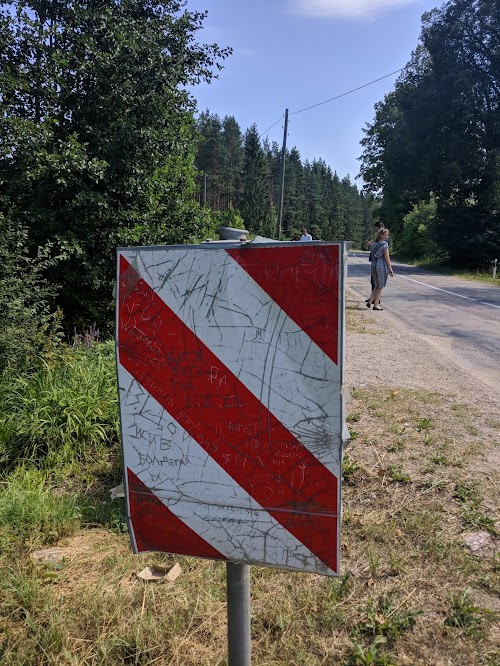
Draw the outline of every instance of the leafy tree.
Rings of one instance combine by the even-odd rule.
[[[40,249],[36,258],[30,258],[27,253],[27,229],[17,227],[0,213],[0,372],[9,367],[19,370],[34,365],[52,344],[56,345],[59,340],[60,315],[51,311],[50,303],[54,290],[43,277],[43,270],[56,261],[48,258],[50,247]]]
[[[433,196],[428,202],[420,202],[414,206],[413,210],[404,217],[403,222],[403,229],[398,241],[398,245],[404,249],[406,256],[413,259],[421,257],[426,257],[435,258],[439,256],[440,252],[439,246],[436,242],[434,236],[435,232],[436,214],[436,202]]]
[[[500,9],[496,0],[451,0],[442,7],[424,15],[421,42],[392,92],[376,108],[375,121],[365,129],[361,172],[368,190],[384,195],[379,213],[384,222],[403,231],[404,219],[414,206],[434,196],[436,203],[436,217],[433,224],[435,240],[455,265],[478,264],[497,255],[500,250],[499,212],[500,100]]]
[[[78,0],[20,0],[3,4],[0,19],[2,47],[0,61],[0,175],[4,195],[0,212],[19,229],[26,228],[32,256],[49,241],[57,253],[64,253],[68,260],[46,271],[51,282],[61,285],[56,302],[63,307],[68,323],[86,325],[93,320],[109,321],[116,245],[129,243],[188,242],[200,234],[206,220],[193,199],[194,179],[193,101],[185,86],[212,79],[214,69],[229,52],[214,45],[198,45],[193,39],[203,22],[204,14],[185,11],[184,1],[130,0]]]

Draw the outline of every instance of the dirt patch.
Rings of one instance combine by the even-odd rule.
[[[500,438],[500,387],[497,393],[457,366],[434,346],[430,346],[418,335],[406,329],[398,320],[387,311],[375,312],[362,307],[359,302],[359,297],[348,290],[346,298],[346,309],[347,319],[355,319],[357,323],[348,327],[348,333],[346,337],[346,377],[348,387],[364,388],[383,385],[387,386],[429,390],[455,394],[458,399],[473,407],[477,406],[486,407],[499,417],[498,435]]]
[[[426,345],[421,336],[405,329],[397,319],[385,311],[381,313],[365,309],[359,303],[359,298],[348,291],[346,305],[348,328],[345,353],[346,385],[349,390],[377,390],[381,387],[390,387],[394,391],[400,389],[423,390],[442,398],[437,405],[430,397],[422,417],[438,421],[450,442],[459,441],[474,454],[474,471],[480,473],[487,481],[498,480],[500,473],[500,393],[493,393],[490,388],[456,366],[435,347]],[[405,427],[403,422],[398,426],[402,435]],[[360,427],[372,427],[363,421]],[[443,401],[451,408],[443,409]]]

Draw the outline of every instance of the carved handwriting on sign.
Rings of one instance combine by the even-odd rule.
[[[263,564],[331,575],[338,571],[340,453],[342,418],[340,363],[342,323],[337,298],[343,268],[339,243],[305,247],[298,243],[269,247],[182,247],[130,248],[119,251],[117,339],[120,404],[132,542],[136,551],[157,550]]]
[[[145,454],[138,453],[139,466],[161,466],[159,467],[167,466],[176,466],[189,465],[191,461],[190,460],[189,456],[185,456],[181,459],[171,458],[164,456],[160,458],[155,455]]]

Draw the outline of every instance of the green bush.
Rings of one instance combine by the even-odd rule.
[[[63,537],[71,534],[80,526],[81,516],[76,495],[69,496],[56,493],[47,484],[46,475],[41,471],[20,466],[11,476],[2,483],[0,491],[0,549],[5,552],[15,542],[29,543],[33,545],[43,545],[53,543]]]
[[[118,441],[118,413],[114,345],[111,341],[66,350],[51,362],[44,360],[40,369],[34,373],[17,374],[6,369],[0,378],[0,468],[8,472],[21,462],[28,461],[46,470],[51,470],[62,464],[76,460],[90,462],[102,452],[102,448],[116,445]]]
[[[55,287],[51,287],[41,274],[48,267],[54,265],[57,260],[49,257],[51,246],[40,249],[36,258],[32,258],[28,255],[27,244],[27,228],[20,227],[0,213],[0,371],[8,367],[17,370],[22,370],[34,365],[50,348],[57,346],[60,340],[61,313],[52,311],[50,304],[55,292]]]
[[[433,257],[440,256],[440,249],[434,237],[434,228],[436,217],[436,202],[432,197],[429,202],[420,202],[414,206],[413,210],[404,217],[403,229],[398,239],[398,245],[397,249],[410,259]]]

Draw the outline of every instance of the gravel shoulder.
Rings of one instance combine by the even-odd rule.
[[[440,421],[451,437],[466,448],[473,447],[480,441],[480,452],[471,459],[469,470],[490,487],[493,512],[500,530],[500,517],[494,489],[500,481],[500,395],[456,364],[436,346],[426,343],[425,337],[411,332],[386,310],[382,312],[374,312],[366,308],[355,291],[348,288],[346,295],[346,307],[345,384],[348,390],[359,389],[364,391],[372,389],[375,396],[382,388],[421,390],[440,393],[445,397],[447,406],[437,413],[432,406],[428,405],[428,415]],[[464,407],[464,419],[458,419],[449,407],[455,405]],[[347,405],[347,413],[353,410],[353,406]]]
[[[493,411],[500,411],[500,393],[494,393],[491,388],[455,364],[445,353],[441,353],[437,346],[428,344],[424,337],[409,330],[394,316],[387,310],[377,312],[364,308],[358,294],[348,287],[346,294],[346,311],[348,319],[345,354],[346,384],[348,388],[364,388],[386,386],[397,388],[425,389],[456,394],[461,401],[473,406],[478,406]],[[349,320],[355,324],[349,326]]]

